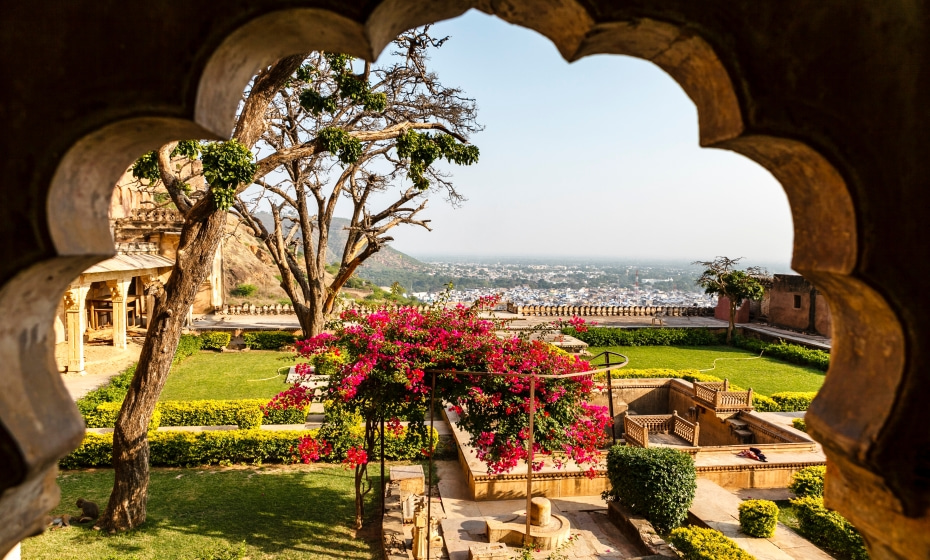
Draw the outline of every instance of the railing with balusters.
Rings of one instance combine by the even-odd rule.
[[[680,417],[675,410],[671,415],[625,415],[624,422],[625,440],[641,447],[649,448],[649,433],[671,433],[681,438],[694,446],[698,445],[700,427],[698,423],[692,423]]]

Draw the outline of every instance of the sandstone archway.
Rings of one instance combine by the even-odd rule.
[[[825,445],[832,463],[827,499],[865,532],[876,558],[930,557],[927,508],[930,492],[925,479],[927,432],[913,425],[921,406],[916,392],[920,359],[904,360],[927,327],[902,309],[900,287],[873,273],[864,274],[882,245],[872,228],[889,210],[868,199],[865,174],[844,155],[845,129],[837,124],[825,134],[834,117],[826,115],[823,127],[808,126],[788,109],[779,112],[778,86],[788,87],[797,76],[772,81],[773,92],[759,84],[769,84],[746,60],[782,39],[761,40],[780,31],[774,24],[760,24],[761,36],[737,35],[736,25],[751,18],[749,7],[729,14],[710,8],[705,16],[679,0],[642,4],[636,1],[579,3],[573,0],[440,0],[357,2],[337,10],[322,0],[304,0],[299,8],[280,9],[270,0],[242,14],[222,14],[204,36],[189,39],[194,55],[178,58],[177,89],[158,107],[148,103],[98,111],[92,119],[61,133],[43,171],[32,174],[44,211],[31,210],[40,241],[31,261],[16,263],[0,276],[0,363],[6,364],[0,395],[0,462],[10,466],[0,477],[0,553],[37,528],[39,518],[57,499],[53,468],[58,457],[79,443],[83,427],[54,370],[49,329],[57,302],[69,279],[113,252],[105,215],[113,183],[137,155],[171,139],[227,136],[242,88],[259,67],[282,55],[314,48],[346,52],[371,59],[397,34],[406,28],[459,15],[472,5],[516,24],[535,29],[552,40],[567,61],[598,53],[626,54],[650,60],[672,75],[698,107],[701,145],[738,151],[766,167],[780,180],[788,195],[795,226],[794,268],[820,285],[835,314],[833,359],[827,380],[807,419],[812,431]],[[803,66],[816,72],[819,63],[785,47]],[[898,461],[901,440],[913,442]]]

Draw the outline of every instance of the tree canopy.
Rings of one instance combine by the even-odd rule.
[[[744,270],[734,268],[743,257],[733,259],[723,256],[718,256],[712,261],[696,261],[692,264],[702,265],[705,269],[697,280],[697,284],[705,289],[705,293],[727,298],[729,302],[729,321],[726,342],[731,344],[735,321],[736,313],[745,300],[760,300],[764,294],[764,286],[760,280],[766,276],[764,269],[757,267],[749,267]]]

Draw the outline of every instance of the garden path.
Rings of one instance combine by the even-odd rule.
[[[738,507],[742,501],[741,497],[708,480],[699,478],[697,482],[697,492],[689,512],[689,519],[698,519],[697,525],[716,529],[734,541],[742,548],[760,560],[833,560],[830,556],[779,522],[774,536],[768,539],[752,537],[740,532]],[[758,499],[786,499],[791,497],[788,490],[766,490],[750,489],[739,491],[741,495]],[[776,496],[777,491],[782,494]]]

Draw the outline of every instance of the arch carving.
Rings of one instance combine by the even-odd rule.
[[[779,138],[754,129],[747,116],[745,85],[734,64],[692,28],[648,17],[647,10],[630,1],[630,10],[644,12],[635,19],[608,21],[596,18],[586,4],[573,0],[386,0],[353,18],[322,7],[323,1],[304,0],[299,7],[278,10],[272,1],[234,27],[209,56],[198,76],[194,106],[171,114],[145,114],[113,121],[82,137],[62,156],[48,190],[46,224],[55,255],[24,270],[0,288],[0,360],[12,373],[0,377],[0,464],[9,465],[0,475],[0,554],[40,527],[40,518],[58,499],[54,481],[56,460],[80,443],[83,425],[60,381],[53,360],[54,337],[49,334],[56,306],[69,281],[90,265],[114,254],[106,216],[113,185],[137,155],[178,138],[218,138],[228,136],[242,91],[258,68],[283,55],[316,49],[344,52],[373,60],[398,31],[455,16],[473,7],[546,35],[568,61],[595,54],[623,54],[650,60],[672,76],[697,106],[701,145],[737,151],[764,166],[781,182],[788,196],[795,225],[793,267],[813,281],[823,292],[834,311],[833,359],[826,383],[807,416],[811,432],[823,443],[831,461],[827,500],[862,529],[876,558],[930,557],[930,537],[926,537],[927,512],[918,505],[927,503],[929,489],[904,496],[895,469],[881,471],[889,462],[875,450],[897,406],[904,373],[905,339],[901,321],[878,289],[857,276],[861,227],[857,225],[857,207],[839,167],[801,138]]]

